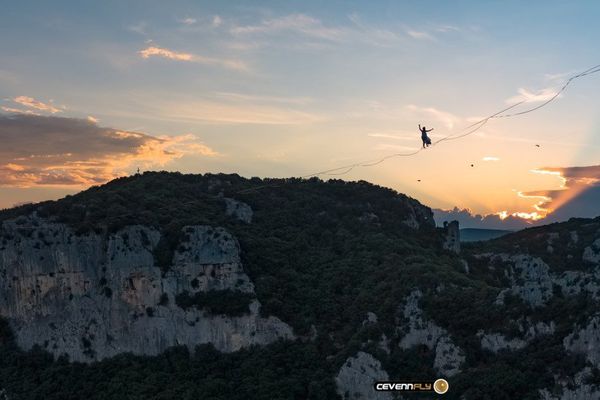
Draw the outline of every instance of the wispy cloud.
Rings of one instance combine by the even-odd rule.
[[[208,57],[182,52],[175,51],[157,46],[150,46],[138,52],[142,58],[147,59],[151,57],[160,57],[178,61],[193,62],[208,65],[215,65],[235,70],[248,70],[248,67],[242,61]]]
[[[357,33],[361,39],[367,42],[379,46],[388,46],[398,42],[400,38],[398,34],[388,29],[376,26],[372,26],[364,22],[357,13],[353,13],[348,16],[348,19],[355,25]]]
[[[134,32],[141,35],[145,35],[147,32],[148,23],[144,21],[140,22],[136,23],[127,27],[128,31]]]
[[[292,14],[281,17],[262,20],[259,24],[254,25],[238,26],[232,28],[231,33],[235,35],[249,35],[265,33],[273,33],[285,31],[291,32],[322,39],[337,41],[342,38],[344,31],[338,28],[325,26],[320,20],[305,14]]]
[[[435,31],[443,33],[454,32],[458,32],[462,31],[462,29],[458,27],[451,25],[442,25],[435,28]]]
[[[419,40],[437,41],[441,37],[455,33],[465,33],[469,29],[466,30],[454,25],[446,24],[427,24],[426,26],[419,29],[415,29],[411,27],[405,27],[404,31],[406,35],[414,39]]]
[[[223,22],[222,18],[219,15],[215,15],[212,20],[212,26],[216,28],[217,27],[221,26]]]
[[[490,156],[486,156],[481,159],[484,161],[499,161],[500,159],[501,158]]]
[[[22,114],[37,115],[41,115],[31,110],[27,110],[19,109],[11,107],[2,106],[1,109],[6,112],[16,114]]]
[[[536,92],[533,92],[527,89],[523,88],[519,88],[518,91],[519,94],[510,98],[506,100],[506,103],[511,104],[523,101],[528,102],[543,102],[549,100],[557,94],[556,90],[552,88],[546,88]]]
[[[187,18],[181,19],[180,18],[179,22],[185,25],[193,25],[197,23],[198,22],[197,19],[188,17]]]
[[[435,40],[434,39],[434,37],[430,34],[426,32],[422,31],[412,30],[414,29],[407,29],[406,34],[415,39]]]
[[[422,115],[432,117],[438,121],[444,124],[448,129],[452,129],[457,123],[461,121],[461,118],[449,112],[439,110],[435,108],[431,107],[421,107],[411,104],[405,107],[409,110]]]
[[[54,106],[54,105],[41,102],[31,97],[25,96],[18,96],[12,100],[16,103],[31,109],[34,109],[51,113],[53,114],[62,112],[63,110]]]
[[[148,167],[164,166],[173,160],[188,154],[195,154],[212,157],[219,154],[192,135],[166,136],[156,137],[141,133],[102,127],[87,119],[64,118],[23,115],[14,116],[0,116],[0,140],[4,145],[0,147],[0,186],[26,187],[45,186],[86,186],[102,183],[124,174],[129,169],[135,166]]]

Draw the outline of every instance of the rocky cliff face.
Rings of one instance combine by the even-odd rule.
[[[192,308],[182,309],[175,302],[180,293],[221,293],[226,290],[253,295],[254,286],[244,271],[240,259],[239,246],[235,238],[223,228],[206,226],[184,227],[184,237],[173,257],[171,268],[165,274],[154,264],[153,251],[161,236],[158,231],[142,226],[129,226],[111,235],[91,233],[78,235],[66,225],[48,221],[33,214],[2,222],[0,233],[0,316],[7,318],[21,347],[28,349],[37,344],[55,355],[66,353],[71,360],[82,361],[98,360],[124,352],[150,355],[157,354],[174,345],[186,345],[191,348],[198,344],[211,343],[219,350],[229,352],[254,344],[265,344],[281,338],[293,338],[292,328],[275,317],[264,318],[259,315],[260,304],[256,299],[251,302],[247,313],[238,316],[214,315],[203,309]],[[249,213],[246,209],[242,214],[247,221]]]

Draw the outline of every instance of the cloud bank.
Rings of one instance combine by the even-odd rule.
[[[554,175],[561,180],[562,184],[560,189],[518,192],[519,197],[536,199],[538,201],[533,205],[535,212],[515,212],[511,213],[504,211],[486,215],[473,214],[470,210],[455,208],[451,210],[434,209],[434,215],[437,223],[441,224],[445,221],[458,220],[462,227],[474,228],[503,229],[515,230],[537,225],[563,221],[573,217],[592,218],[600,215],[600,165],[593,166],[571,167],[547,167],[533,170],[534,173]]]
[[[142,133],[125,131],[99,126],[90,119],[69,118],[20,114],[12,115],[0,115],[0,186],[21,187],[50,186],[86,186],[103,183],[126,173],[129,168],[140,167],[146,168],[165,165],[171,161],[187,154],[198,154],[206,156],[217,156],[216,152],[190,135],[155,137]]]

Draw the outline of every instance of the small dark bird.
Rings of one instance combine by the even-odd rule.
[[[540,145],[538,144],[534,145],[537,147],[540,147]]]
[[[421,180],[419,179],[416,181],[421,182]]]
[[[470,164],[472,168],[473,166],[474,168],[474,164]]]

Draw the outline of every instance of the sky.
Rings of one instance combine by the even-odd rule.
[[[165,170],[192,173],[220,172],[263,177],[301,176],[398,153],[410,153],[422,146],[418,124],[435,129],[429,134],[434,142],[449,135],[460,135],[471,123],[524,100],[513,112],[539,105],[553,96],[569,77],[600,63],[598,1],[285,1],[78,1],[28,2],[3,0],[0,23],[0,208],[60,197],[140,170]],[[409,157],[396,157],[374,166],[356,168],[343,175],[325,175],[320,177],[368,181],[400,191],[437,210],[438,218],[461,216],[463,224],[484,227],[521,226],[572,217],[599,215],[600,149],[600,73],[576,79],[556,100],[534,112],[511,118],[495,118],[467,137],[443,142]]]

